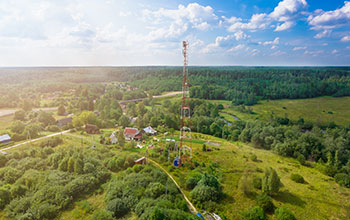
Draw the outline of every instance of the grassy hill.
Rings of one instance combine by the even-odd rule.
[[[321,173],[316,169],[311,167],[301,166],[296,160],[279,156],[269,151],[254,148],[248,145],[237,142],[233,143],[210,136],[200,134],[196,134],[197,139],[219,143],[222,144],[218,147],[207,145],[214,151],[208,152],[202,152],[202,144],[193,143],[194,160],[203,163],[207,166],[215,161],[218,166],[219,179],[223,186],[223,191],[226,197],[217,204],[218,212],[223,214],[229,219],[241,219],[241,212],[250,208],[256,205],[255,196],[262,191],[252,189],[251,196],[246,196],[239,187],[241,177],[246,176],[249,178],[256,176],[262,177],[264,168],[273,167],[277,172],[283,185],[278,195],[273,197],[273,201],[276,207],[286,207],[295,213],[297,219],[350,219],[350,190],[339,186],[335,183],[333,179]],[[163,166],[167,168],[175,177],[175,178],[183,187],[186,178],[191,171],[183,168],[177,169],[173,169],[169,164],[163,162]],[[302,175],[307,183],[304,184],[296,183],[289,178],[293,173]],[[257,156],[257,162],[252,161],[250,158],[253,154]],[[185,191],[188,196],[190,191]],[[274,219],[272,215],[268,219]]]

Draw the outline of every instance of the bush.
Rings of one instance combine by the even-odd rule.
[[[261,207],[264,211],[265,212],[272,212],[274,209],[274,203],[273,205],[272,199],[271,197],[264,193],[259,195],[256,198],[257,205]]]
[[[99,209],[95,211],[90,218],[90,220],[114,220],[112,213],[108,211],[101,209]]]
[[[60,128],[56,125],[50,125],[46,127],[46,131],[47,130],[51,132],[59,132],[60,130]]]
[[[247,211],[243,212],[243,218],[246,220],[267,220],[265,216],[264,211],[261,207],[257,206]]]
[[[151,183],[146,190],[145,193],[147,196],[152,198],[156,198],[165,193],[166,189],[165,186],[158,182],[154,182],[156,183]]]
[[[343,186],[350,187],[350,175],[348,175],[344,173],[339,173],[334,176],[335,180],[339,185]]]
[[[305,183],[305,181],[303,177],[301,175],[297,174],[291,174],[291,180],[292,180],[297,183]]]
[[[302,165],[305,165],[306,161],[305,156],[301,154],[300,153],[297,157],[298,162]]]
[[[117,218],[123,217],[124,215],[128,213],[129,210],[128,209],[122,200],[118,198],[111,200],[107,205],[107,210],[113,213],[113,216]]]
[[[253,155],[250,155],[250,159],[255,162],[257,161],[257,156],[255,154],[251,154]]]
[[[198,185],[191,191],[190,196],[194,202],[198,204],[203,203],[209,201],[217,201],[219,197],[219,195],[218,191],[214,188],[209,186],[203,185]]]
[[[294,215],[289,209],[285,208],[277,208],[274,213],[276,218],[278,219],[276,220],[296,220],[296,217]]]
[[[259,177],[254,177],[253,180],[253,187],[256,189],[261,189],[262,187],[262,179]]]

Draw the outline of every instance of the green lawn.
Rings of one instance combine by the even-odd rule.
[[[350,97],[342,97],[338,98],[328,97],[317,97],[319,98],[301,99],[291,100],[287,99],[267,101],[269,100],[260,101],[257,105],[250,106],[255,114],[240,113],[235,106],[223,109],[220,113],[226,120],[233,121],[232,114],[244,120],[257,119],[268,120],[272,115],[280,117],[287,117],[293,120],[298,120],[301,116],[304,120],[322,124],[328,124],[333,121],[337,124],[344,126],[350,124]],[[213,100],[212,102],[219,104],[219,103],[229,105],[230,101],[221,101]]]
[[[218,170],[221,175],[219,178],[223,186],[223,192],[227,195],[219,204],[219,209],[224,215],[230,219],[240,219],[240,213],[256,205],[255,200],[255,196],[249,197],[245,196],[238,187],[239,181],[243,175],[254,176],[254,175],[262,177],[263,173],[256,168],[263,170],[268,167],[273,167],[277,172],[281,179],[283,186],[278,195],[273,197],[274,204],[278,207],[284,206],[293,211],[298,219],[313,219],[317,220],[326,219],[350,219],[350,190],[339,186],[335,183],[333,179],[321,173],[314,168],[299,165],[298,162],[293,159],[279,156],[269,151],[254,148],[248,145],[240,143],[231,143],[227,141],[210,136],[202,135],[198,135],[198,139],[203,140],[208,140],[222,143],[219,150],[215,150],[211,152],[202,152],[202,144],[192,143],[193,149],[194,160],[208,164],[215,161],[219,166]],[[171,172],[179,183],[183,184],[184,180],[188,173],[188,170],[181,168]],[[296,183],[290,180],[290,174],[295,173],[302,175],[308,184],[302,184]],[[260,162],[253,162],[248,158],[253,152],[257,157]],[[260,193],[256,189],[253,193]],[[168,164],[163,164],[166,169]],[[189,196],[189,191],[184,192]],[[270,214],[269,219],[274,219]]]

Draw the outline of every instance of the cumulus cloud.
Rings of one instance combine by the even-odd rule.
[[[345,36],[340,40],[343,42],[350,42],[350,35],[349,36]]]
[[[287,30],[294,26],[296,22],[295,22],[304,12],[307,6],[307,2],[304,0],[283,0],[278,4],[270,14],[262,13],[258,14],[254,14],[246,23],[243,19],[235,17],[228,18],[224,17],[224,21],[228,26],[227,31],[234,32],[238,30],[248,30],[253,32],[259,30],[263,30],[275,26],[275,31],[282,31]],[[274,25],[271,25],[273,22],[278,24]]]
[[[349,25],[350,23],[350,1],[344,1],[344,6],[338,9],[331,11],[316,10],[312,16],[311,14],[308,18],[308,23],[313,27],[311,28],[317,30],[324,29],[331,29],[340,27],[345,25]]]
[[[278,45],[279,43],[280,38],[278,37],[276,37],[273,41],[269,41],[261,42],[257,43],[260,45]]]
[[[314,38],[319,39],[326,37],[329,37],[332,32],[332,30],[325,30],[315,35]]]
[[[182,34],[186,31],[192,28],[198,30],[204,31],[210,29],[212,25],[217,23],[218,17],[216,16],[212,7],[199,5],[198,3],[191,3],[186,6],[180,4],[177,9],[166,9],[162,8],[156,11],[152,11],[147,9],[143,11],[143,15],[144,19],[152,22],[155,24],[166,23],[170,23],[169,27],[168,29],[164,28],[155,31],[151,34],[155,38],[153,39],[166,38],[174,36],[178,36]]]

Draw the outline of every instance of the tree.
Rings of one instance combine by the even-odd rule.
[[[67,170],[68,171],[72,173],[74,172],[75,159],[72,157],[70,157],[68,161]]]
[[[153,210],[152,214],[150,215],[150,219],[153,220],[161,220],[166,219],[166,217],[163,211],[156,207]]]
[[[75,160],[74,167],[74,172],[78,174],[82,174],[83,172],[84,167],[84,163],[82,159],[78,158]]]
[[[20,111],[16,111],[14,114],[14,120],[26,121],[25,120],[25,115],[26,117],[25,112],[24,110],[18,110]]]
[[[51,113],[43,111],[40,111],[38,114],[38,121],[42,123],[44,126],[45,127],[49,125],[51,125],[55,124],[56,120],[55,119],[52,115]]]
[[[261,207],[257,206],[254,207],[247,211],[243,212],[243,218],[246,220],[267,220],[265,216],[264,211]]]
[[[128,213],[129,210],[128,209],[124,203],[120,198],[116,198],[107,203],[107,210],[111,212],[112,212],[114,217],[119,218],[123,217],[124,215]]]
[[[25,128],[25,124],[23,122],[19,121],[14,121],[12,124],[10,129],[12,133],[13,132],[19,134],[23,133],[23,132]]]
[[[124,115],[122,115],[119,120],[119,125],[125,128],[126,127],[130,124],[130,120]]]
[[[274,209],[274,205],[272,201],[272,198],[266,194],[264,193],[261,194],[256,197],[256,199],[257,205],[263,209],[265,213],[266,212],[272,212]]]
[[[32,109],[32,103],[28,100],[24,100],[22,106],[23,110],[26,112],[33,110]]]
[[[280,186],[281,185],[280,180],[276,172],[273,168],[270,167],[265,170],[265,174],[262,180],[262,191],[270,195],[278,193]]]
[[[296,217],[294,215],[289,209],[281,207],[282,208],[277,208],[274,213],[277,220],[296,220]]]
[[[61,116],[65,115],[65,113],[66,111],[64,106],[62,105],[61,104],[58,108],[58,113],[57,114]]]
[[[125,144],[125,138],[122,130],[119,130],[117,136],[118,142],[120,146],[124,146]]]

